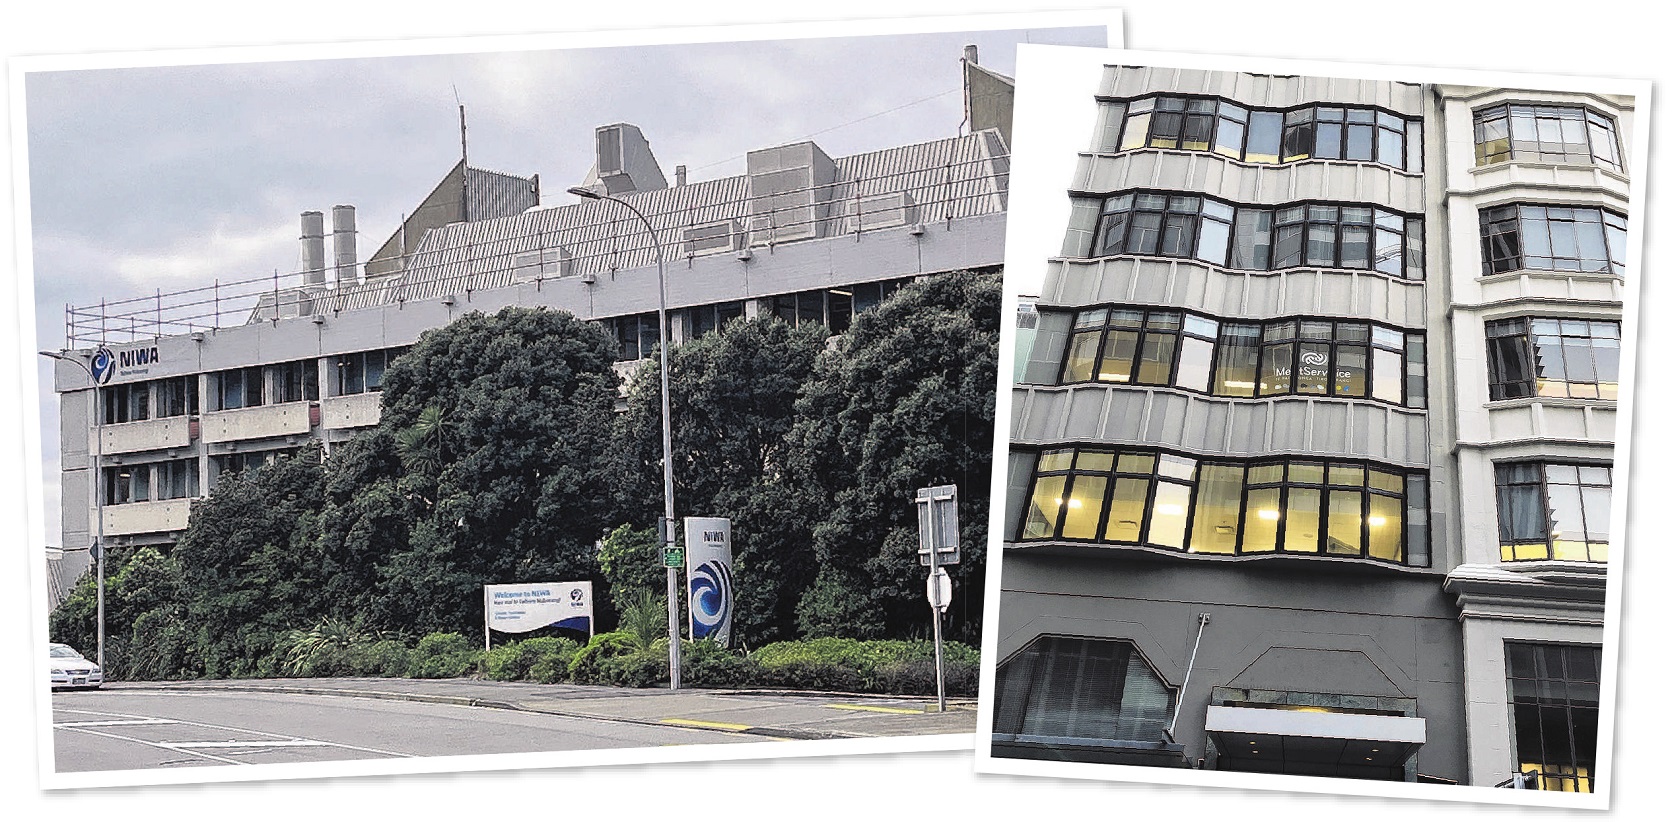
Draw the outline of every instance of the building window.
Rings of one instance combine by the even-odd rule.
[[[1048,449],[1039,454],[1019,541],[1060,540],[1143,545],[1197,554],[1236,555],[1296,554],[1359,557],[1393,563],[1426,562],[1427,552],[1426,475],[1359,462],[1294,459],[1252,462],[1202,459],[1146,449]]]
[[[1375,163],[1415,173],[1422,172],[1422,123],[1384,110],[1357,106],[1312,106],[1272,110],[1250,109],[1222,99],[1165,95],[1102,103],[1102,150],[1125,151],[1146,148],[1209,152],[1248,163],[1271,164],[1318,160],[1349,161]]]
[[[1477,165],[1488,165],[1507,161],[1565,163],[1588,163],[1619,171],[1623,170],[1616,126],[1612,118],[1585,107],[1517,104],[1505,104],[1479,110],[1473,115]]]
[[[385,373],[390,363],[407,351],[406,347],[394,348],[344,354],[335,358],[335,396],[342,396],[381,391]]]
[[[253,366],[244,368],[222,371],[211,375],[211,389],[217,404],[216,410],[232,410],[263,405],[264,389],[263,367]]]
[[[1496,477],[1501,561],[1552,560],[1606,562],[1608,557],[1611,484],[1611,468],[1607,466],[1526,462],[1496,464]]]
[[[1372,323],[1303,319],[1283,319],[1260,322],[1232,322],[1180,311],[1114,307],[1079,311],[1059,375],[1059,383],[1108,382],[1120,384],[1167,386],[1219,396],[1248,398],[1288,395],[1306,395],[1366,398],[1413,408],[1426,408],[1425,338],[1422,334]]]
[[[300,447],[259,451],[237,452],[213,456],[211,460],[217,478],[227,474],[257,469],[273,465],[283,460],[295,457],[300,451]]]
[[[743,302],[728,302],[685,309],[687,323],[688,338],[694,339],[719,329],[733,319],[744,316],[745,311]]]
[[[196,459],[186,458],[156,464],[157,482],[157,499],[176,499],[196,497],[199,493],[198,466]]]
[[[288,403],[319,400],[318,359],[307,359],[272,366],[275,392],[273,399],[274,403]]]
[[[854,315],[870,310],[911,280],[906,278],[779,295],[771,299],[771,313],[793,326],[813,323],[822,324],[834,334],[844,333],[850,326]]]
[[[103,404],[103,424],[116,424],[147,420],[151,415],[151,382],[137,382],[104,387],[100,392]]]
[[[658,313],[647,313],[636,315],[606,319],[601,322],[605,328],[617,341],[617,362],[635,361],[650,356],[655,350],[661,339],[658,329]]]
[[[1559,645],[1509,641],[1505,645],[1509,699],[1515,738],[1517,772],[1537,771],[1539,789],[1570,792],[1594,792],[1599,712],[1601,647],[1594,646]]]
[[[1162,742],[1174,708],[1174,694],[1128,641],[1041,636],[998,666],[993,733],[1044,737],[1072,744],[1074,740],[1116,741],[1152,743]]]
[[[1366,204],[1304,203],[1273,208],[1245,206],[1196,195],[1135,190],[1113,195],[1103,200],[1098,228],[1092,247],[1092,256],[1139,255],[1196,259],[1220,267],[1253,271],[1272,271],[1304,266],[1377,271],[1400,279],[1423,279],[1423,220]]]
[[[103,505],[120,505],[151,500],[151,466],[148,464],[109,466],[103,469]]]
[[[1599,208],[1516,204],[1481,210],[1480,215],[1484,276],[1522,270],[1533,270],[1625,274],[1627,217]]]
[[[1617,400],[1618,391],[1620,342],[1620,324],[1616,321],[1543,318],[1516,318],[1489,322],[1485,326],[1488,351],[1489,395],[1492,400],[1516,399],[1536,396]]]
[[[156,408],[158,418],[193,415],[198,413],[198,378],[194,375],[155,380]]]

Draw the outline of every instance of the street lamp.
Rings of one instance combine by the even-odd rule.
[[[88,375],[91,387],[90,406],[95,444],[95,453],[90,472],[90,485],[96,521],[96,536],[93,548],[95,566],[97,599],[96,610],[96,662],[102,671],[105,666],[104,648],[105,644],[105,566],[104,525],[102,513],[102,500],[99,485],[100,473],[102,469],[102,421],[99,404],[99,381],[90,365],[79,358],[63,353],[40,350],[39,355],[55,360],[72,363],[82,368]]]
[[[673,475],[671,457],[671,424],[669,390],[669,349],[664,256],[654,227],[643,213],[624,200],[578,186],[567,189],[568,193],[590,200],[609,200],[626,208],[643,223],[656,254],[659,298],[658,317],[660,360],[661,422],[664,497],[664,527],[657,530],[665,532],[663,545],[664,555],[674,539]],[[679,578],[677,569],[670,565],[667,570],[668,624],[670,677],[670,689],[677,690],[680,686],[680,637],[678,611]]]

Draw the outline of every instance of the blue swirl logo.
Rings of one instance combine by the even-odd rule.
[[[91,369],[94,380],[97,384],[107,384],[116,371],[116,355],[107,348],[101,347],[95,351],[91,361]]]
[[[729,564],[709,560],[692,571],[689,579],[693,639],[710,638],[723,645],[728,644],[733,600],[733,582]]]

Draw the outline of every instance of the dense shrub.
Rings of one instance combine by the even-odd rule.
[[[926,640],[860,640],[825,637],[810,640],[773,643],[756,652],[751,659],[760,667],[763,683],[779,687],[794,688],[927,694],[935,691],[933,642]],[[943,649],[949,693],[974,693],[980,653],[963,643],[946,642]]]
[[[420,640],[410,662],[408,675],[417,678],[454,678],[464,676],[480,665],[483,653],[461,634],[447,632],[435,632],[427,635]]]
[[[761,677],[761,669],[752,657],[730,651],[709,640],[701,640],[696,642],[684,642],[681,647],[681,673],[684,684],[700,687],[735,687],[758,682]]]
[[[381,677],[408,677],[415,653],[402,642],[394,639],[385,639],[354,645],[347,650],[345,662],[349,675]]]
[[[578,684],[608,684],[602,669],[602,663],[607,659],[632,655],[643,651],[646,645],[635,635],[621,630],[596,635],[574,655],[568,667],[569,678]]]
[[[489,679],[504,681],[530,680],[533,668],[543,660],[551,658],[544,670],[555,671],[560,670],[566,674],[569,662],[581,646],[574,640],[557,637],[539,637],[526,640],[508,642],[489,651],[486,656],[486,674]]]

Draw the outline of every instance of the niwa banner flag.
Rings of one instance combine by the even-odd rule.
[[[690,634],[693,640],[711,639],[723,647],[729,646],[735,605],[732,569],[731,528],[730,519],[688,517],[684,519],[685,528]]]

